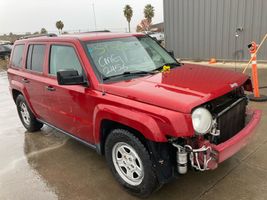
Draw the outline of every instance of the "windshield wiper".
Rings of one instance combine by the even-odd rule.
[[[162,70],[164,66],[170,66],[171,68],[179,66],[183,65],[182,64],[177,62],[178,63],[174,62],[172,63],[166,63],[155,69],[152,71],[157,71]]]
[[[136,75],[142,75],[151,74],[155,74],[155,72],[151,71],[127,71],[121,74],[117,74],[112,76],[106,77],[103,78],[104,81],[107,80],[119,77],[124,77]]]

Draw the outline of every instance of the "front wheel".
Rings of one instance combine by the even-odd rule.
[[[125,189],[132,194],[141,197],[146,197],[150,195],[159,185],[157,180],[156,175],[153,169],[151,159],[147,150],[137,137],[136,137],[127,130],[119,129],[115,129],[108,135],[105,146],[105,153],[107,162],[114,176]]]

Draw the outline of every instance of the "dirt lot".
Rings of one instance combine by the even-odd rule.
[[[99,156],[92,150],[51,128],[45,126],[40,132],[34,133],[28,133],[21,124],[17,114],[15,105],[8,91],[8,80],[5,72],[0,72],[0,174],[0,200],[31,200],[42,199],[46,200],[61,199],[73,200],[80,199],[102,200],[111,199],[136,199],[122,190],[112,176],[105,162],[104,157]],[[251,103],[249,107],[263,110],[263,115],[261,123],[255,131],[255,136],[251,139],[251,143],[240,152],[230,159],[225,162],[215,171],[197,172],[192,171],[169,184],[165,185],[162,189],[153,194],[149,199],[173,199],[186,200],[197,199],[204,200],[208,199],[225,200],[234,200],[238,199],[247,200],[263,200],[267,199],[267,136],[266,132],[267,126],[267,103]],[[267,70],[263,68],[260,72],[261,85],[267,85]],[[267,91],[262,90],[261,92],[267,94]]]
[[[4,69],[4,71],[7,67],[7,65],[8,61],[6,60],[4,60],[0,59],[0,71]]]

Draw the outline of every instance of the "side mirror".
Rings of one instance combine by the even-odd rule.
[[[78,71],[74,70],[66,70],[62,71],[58,71],[57,74],[57,80],[59,85],[82,85],[86,84],[86,81],[84,81],[84,77],[81,75],[79,75]]]
[[[174,51],[168,51],[169,55],[172,55],[170,56],[174,57]]]

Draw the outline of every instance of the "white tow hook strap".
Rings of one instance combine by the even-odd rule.
[[[207,151],[210,150],[210,151],[212,150],[211,147],[206,147],[205,145],[198,149],[194,149],[189,145],[185,145],[185,148],[188,148],[190,153],[190,157],[189,157],[191,162],[191,166],[200,171],[204,171],[209,170],[208,165],[212,158],[207,159]],[[199,160],[199,153],[202,153],[203,155],[203,167],[201,167]]]

